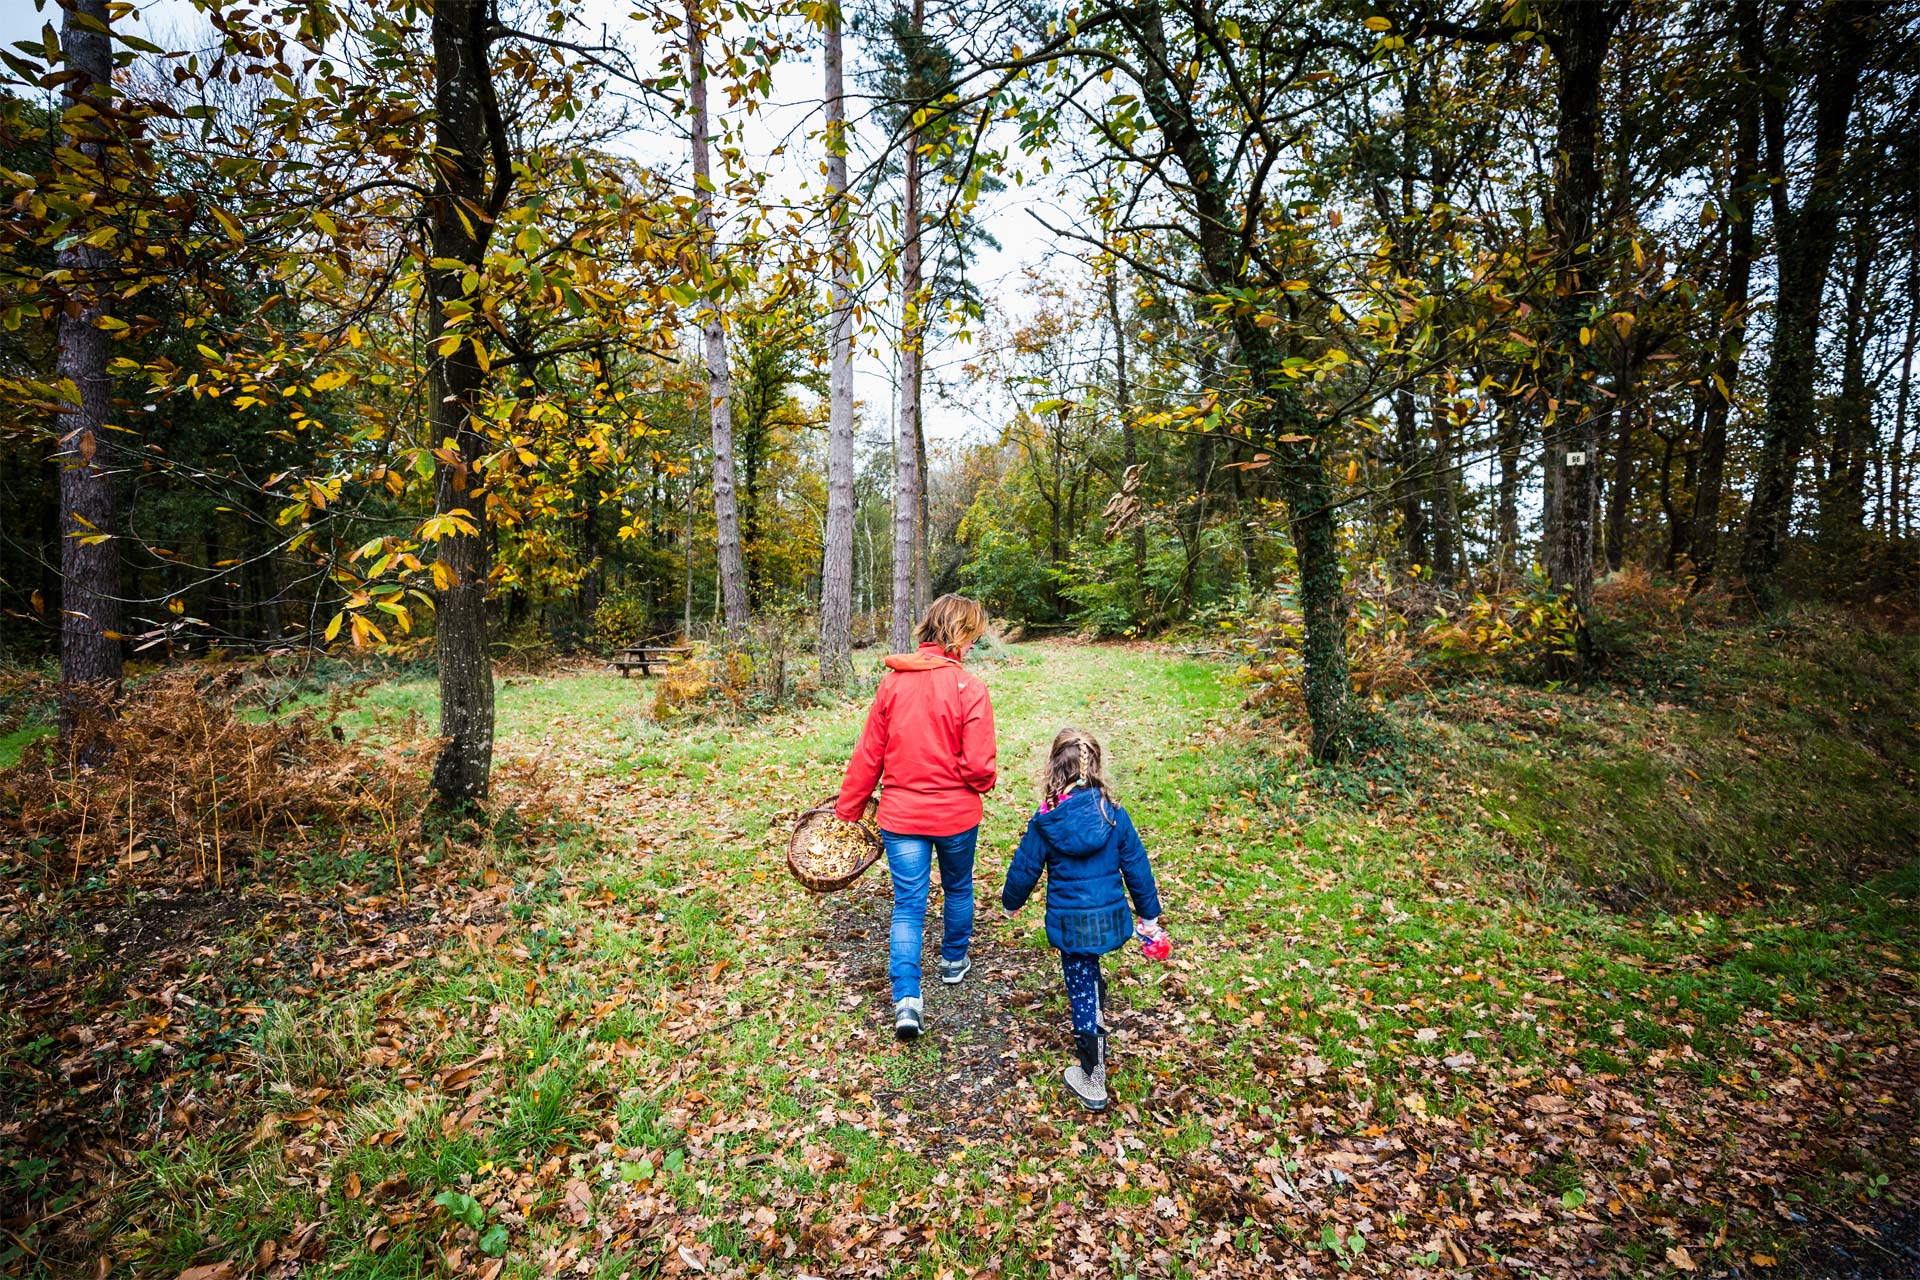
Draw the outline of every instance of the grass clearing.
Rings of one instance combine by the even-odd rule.
[[[1811,1198],[1852,1214],[1912,1193],[1917,871],[1892,840],[1912,812],[1911,777],[1858,753],[1900,749],[1917,717],[1896,692],[1836,725],[1832,697],[1851,682],[1768,685],[1792,718],[1702,683],[1685,703],[1659,688],[1560,694],[1487,686],[1448,691],[1397,714],[1448,768],[1418,769],[1398,790],[1275,777],[1225,669],[1144,647],[1028,645],[985,667],[1001,731],[1002,787],[990,798],[977,875],[976,975],[962,991],[928,988],[929,1037],[896,1047],[885,994],[885,876],[823,901],[798,891],[780,865],[786,820],[832,788],[865,709],[856,701],[739,725],[654,726],[644,685],[591,674],[515,678],[501,687],[502,758],[561,770],[582,823],[531,847],[497,821],[463,877],[409,903],[356,904],[351,936],[261,923],[99,1012],[91,1042],[31,1037],[28,1015],[9,1013],[5,1076],[28,1090],[83,1087],[73,1064],[92,1061],[143,1117],[109,1197],[82,1201],[94,1165],[5,1136],[15,1199],[50,1226],[27,1238],[51,1257],[63,1221],[112,1239],[117,1268],[149,1275],[271,1251],[323,1275],[538,1275],[963,1270],[1030,1276],[1083,1265],[1112,1274],[1462,1271],[1491,1256],[1546,1271],[1576,1250],[1632,1272],[1779,1254]],[[1061,1097],[1066,1007],[1035,910],[1004,922],[994,901],[1049,738],[1067,722],[1098,733],[1155,860],[1177,949],[1170,965],[1114,957],[1115,1112],[1089,1120]],[[1661,823],[1605,824],[1656,797],[1735,826],[1842,802],[1860,846],[1801,824],[1773,880],[1725,865],[1746,835],[1666,839]],[[1735,775],[1675,801],[1673,772],[1704,760],[1690,734],[1738,716],[1756,747],[1717,759]],[[353,711],[355,733],[435,713],[431,683],[377,686]],[[1799,798],[1780,798],[1771,753],[1792,747],[1820,762]],[[40,935],[9,934],[9,971],[49,954]],[[1632,909],[1591,889],[1602,875],[1633,880]],[[1912,648],[1863,655],[1893,677],[1912,669]],[[1773,787],[1775,808],[1739,811],[1728,797]],[[160,1017],[195,1024],[189,1038],[140,1032]],[[1003,1092],[971,1104],[965,1091],[989,1076]]]

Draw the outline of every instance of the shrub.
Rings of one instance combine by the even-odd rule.
[[[706,652],[665,668],[657,682],[652,713],[655,720],[666,720],[680,714],[713,715],[759,714],[811,702],[818,688],[811,661],[816,618],[797,605],[773,605],[756,614],[742,637],[718,636]]]
[[[1511,594],[1493,597],[1477,592],[1455,618],[1442,608],[1420,639],[1433,667],[1453,673],[1474,674],[1496,667],[1517,672],[1538,672],[1554,659],[1575,659],[1580,616],[1574,606],[1549,588],[1544,577],[1533,573]]]
[[[593,641],[597,648],[606,652],[641,641],[647,637],[651,622],[646,604],[636,592],[614,591],[603,596],[596,607],[593,617]]]
[[[411,837],[409,816],[423,811],[428,739],[400,740],[374,756],[343,743],[314,709],[280,720],[242,718],[243,673],[235,667],[210,676],[200,669],[166,670],[146,680],[119,705],[112,720],[83,728],[106,743],[111,755],[100,768],[75,769],[40,742],[28,747],[19,766],[0,775],[0,827],[21,838],[19,845],[43,850],[74,877],[83,867],[196,874],[206,882],[221,885],[243,858],[258,856],[289,835],[306,845],[309,829],[361,828],[393,863],[401,883],[400,849]],[[329,699],[329,719],[342,708],[344,698]]]

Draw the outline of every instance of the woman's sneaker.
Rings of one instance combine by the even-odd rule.
[[[1064,1075],[1065,1082],[1070,1092],[1089,1111],[1096,1112],[1105,1111],[1108,1100],[1106,1080],[1105,1039],[1097,1033],[1075,1033],[1078,1061],[1067,1069]]]
[[[967,977],[972,967],[970,956],[963,955],[958,961],[941,960],[941,981],[947,985],[957,985]]]
[[[896,1038],[903,1041],[910,1041],[918,1038],[923,1030],[922,1001],[920,997],[906,997],[895,1001],[895,1026]]]

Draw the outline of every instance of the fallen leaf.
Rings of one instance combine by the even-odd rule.
[[[572,1179],[565,1185],[564,1196],[566,1210],[576,1225],[584,1226],[591,1215],[593,1201],[590,1187],[581,1179]]]
[[[1666,1260],[1678,1269],[1685,1272],[1692,1272],[1696,1270],[1696,1265],[1687,1250],[1684,1246],[1671,1246],[1665,1250]]]
[[[179,1273],[177,1280],[230,1280],[238,1274],[238,1269],[232,1261],[222,1261],[217,1263],[202,1265],[188,1268]]]

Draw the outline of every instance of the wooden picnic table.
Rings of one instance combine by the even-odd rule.
[[[685,660],[692,652],[691,646],[671,646],[638,645],[621,647],[614,652],[611,662],[625,679],[632,669],[638,668],[644,677],[652,677],[654,666],[663,666]]]

